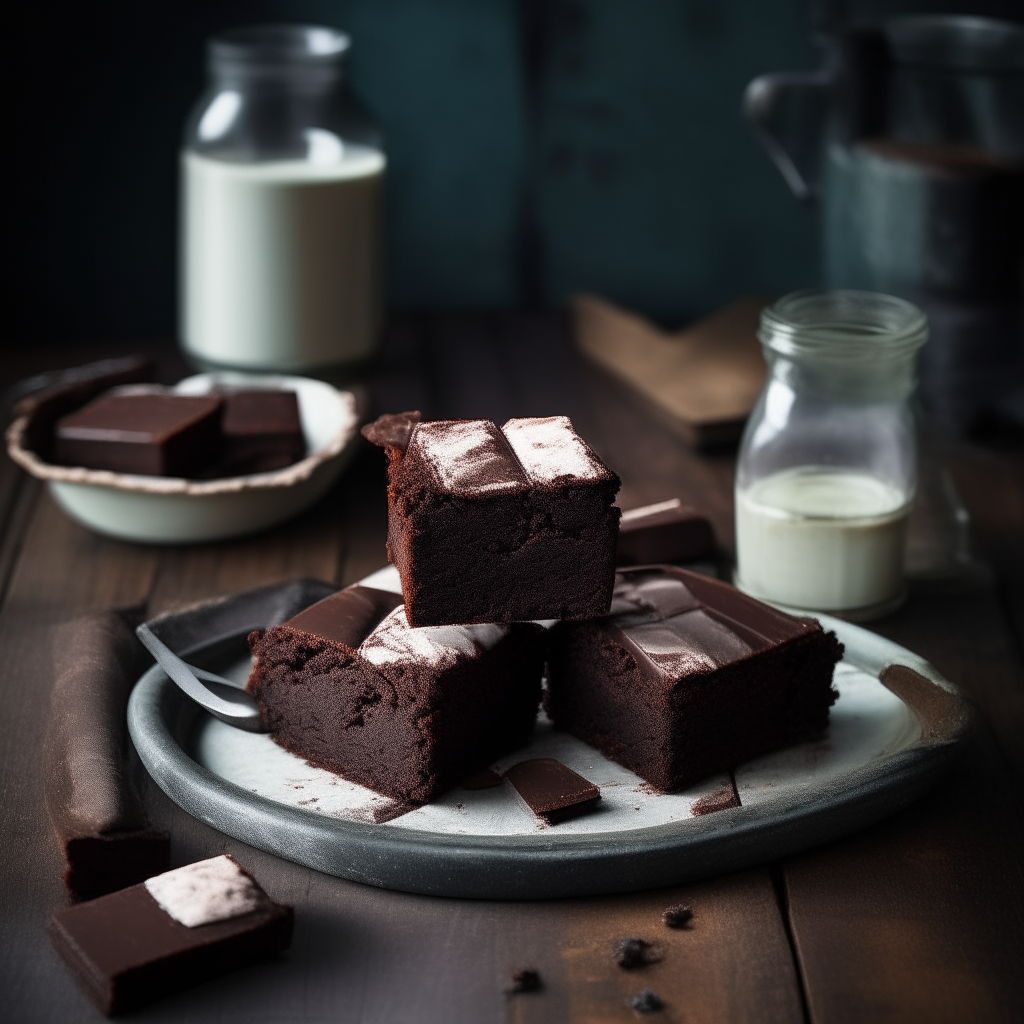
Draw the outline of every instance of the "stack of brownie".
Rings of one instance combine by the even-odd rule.
[[[546,708],[554,723],[666,791],[676,791],[757,755],[812,737],[824,730],[835,695],[830,679],[843,648],[816,620],[783,615],[715,580],[671,566],[644,566],[615,573],[620,511],[613,503],[620,481],[579,437],[566,417],[509,420],[502,428],[486,420],[421,422],[418,412],[383,416],[362,432],[388,453],[388,556],[401,576],[402,596],[354,584],[285,622],[249,637],[255,667],[248,683],[277,742],[309,761],[411,806],[422,804],[528,742],[537,713],[547,663]],[[593,805],[597,791],[576,776],[583,804]],[[693,515],[672,509],[673,529]],[[574,786],[563,778],[545,786]]]

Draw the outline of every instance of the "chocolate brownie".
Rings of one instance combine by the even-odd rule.
[[[224,392],[225,405],[222,425],[223,437],[223,476],[268,472],[286,467],[305,458],[306,444],[302,429],[296,392],[288,390],[259,389]]]
[[[833,670],[844,647],[814,619],[785,615],[717,580],[671,566],[651,566],[619,571],[611,615],[587,623],[559,623],[553,628],[547,709],[556,727],[568,731],[664,791],[674,792],[759,755],[819,736],[827,726],[830,707],[839,695],[832,687]]]
[[[409,623],[415,626],[515,621],[552,618],[583,619],[605,614],[610,606],[619,511],[612,503],[620,481],[587,446],[564,416],[510,420],[500,429],[488,420],[419,421],[418,412],[385,416],[363,430],[365,437],[387,449],[389,460],[388,556],[400,572]]]
[[[137,394],[115,392],[103,395],[56,422],[54,448],[57,461],[63,464],[132,474],[185,477],[195,476],[219,457],[221,446],[221,422],[224,400],[215,396],[188,396],[155,393]]]
[[[675,498],[623,512],[620,522],[616,558],[618,566],[695,560],[713,554],[715,547],[714,534],[708,519]]]
[[[291,941],[293,908],[272,902],[249,873],[229,856],[220,856],[152,877],[144,883],[60,911],[51,919],[50,934],[55,948],[87,995],[104,1014],[113,1014],[131,1010],[174,992],[287,948]]]
[[[400,596],[356,584],[322,600],[283,624],[249,636],[254,666],[248,685],[277,743],[311,762],[385,795],[410,804],[422,804],[529,740],[539,703],[546,638],[543,628],[531,623],[409,628]]]

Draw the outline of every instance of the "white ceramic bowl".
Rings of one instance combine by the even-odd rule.
[[[48,464],[23,445],[28,416],[14,420],[6,435],[10,457],[31,474],[46,481],[53,497],[65,512],[90,529],[123,540],[148,543],[173,544],[213,541],[256,532],[288,519],[313,503],[329,489],[343,469],[357,432],[358,420],[354,396],[317,380],[300,377],[221,372],[196,375],[180,381],[172,390],[177,393],[200,396],[222,385],[295,390],[309,455],[300,462],[272,472],[205,481],[125,474]]]

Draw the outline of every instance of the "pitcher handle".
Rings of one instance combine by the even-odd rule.
[[[772,129],[772,117],[782,96],[791,92],[820,93],[823,100],[830,89],[832,81],[831,75],[825,70],[804,72],[787,72],[766,74],[753,79],[744,90],[743,109],[761,143],[795,196],[802,201],[812,199],[816,193],[816,182],[810,179],[808,172],[800,168],[797,161]],[[815,148],[819,139],[814,139]]]

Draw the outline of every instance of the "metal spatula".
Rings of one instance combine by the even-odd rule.
[[[219,720],[242,730],[253,732],[265,732],[269,731],[261,716],[256,700],[237,684],[223,677],[188,664],[159,640],[145,623],[136,628],[136,635],[153,656],[158,664],[186,695]]]

